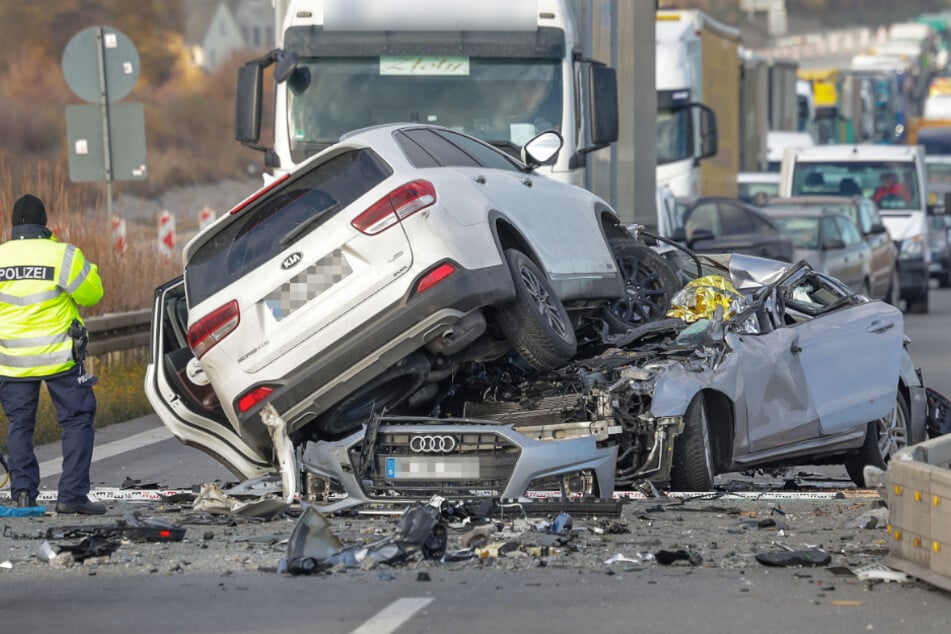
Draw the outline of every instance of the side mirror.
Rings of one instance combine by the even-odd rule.
[[[868,232],[869,235],[876,234],[874,235],[887,233],[886,227],[881,223],[875,223],[872,224]]]
[[[692,232],[690,240],[687,243],[688,248],[693,248],[699,242],[716,239],[712,231],[708,229],[697,229]]]
[[[235,139],[244,144],[256,144],[260,137],[262,102],[262,82],[263,68],[256,62],[251,62],[244,65],[239,69],[236,90],[235,131]]]
[[[686,233],[684,227],[678,227],[673,230],[671,237],[673,241],[684,243],[686,242]]]
[[[716,155],[718,151],[718,138],[716,114],[711,108],[701,104],[697,104],[693,107],[699,108],[700,112],[700,154],[698,158],[702,159]]]
[[[532,168],[549,163],[554,161],[563,144],[563,139],[557,131],[550,130],[541,133],[529,140],[521,149],[521,158],[524,163]]]
[[[595,148],[603,147],[617,141],[619,135],[617,82],[616,69],[601,65],[592,65],[589,74],[590,122],[590,131],[591,141]]]

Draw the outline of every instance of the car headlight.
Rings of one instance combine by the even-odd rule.
[[[905,239],[900,242],[899,254],[899,258],[906,259],[923,256],[924,252],[924,241],[920,235],[913,236],[915,237]]]

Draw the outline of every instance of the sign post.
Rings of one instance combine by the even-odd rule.
[[[106,183],[107,214],[113,216],[112,180],[140,180],[146,177],[145,155],[144,112],[141,103],[112,104],[130,93],[136,82],[139,71],[139,56],[132,42],[118,30],[103,26],[86,28],[73,36],[63,52],[63,70],[67,85],[81,98],[96,106],[69,105],[66,112],[70,177],[73,182],[101,181]],[[115,138],[122,139],[121,144],[112,144]]]

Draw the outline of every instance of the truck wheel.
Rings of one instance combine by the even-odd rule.
[[[604,312],[604,318],[613,334],[620,334],[640,325],[663,318],[670,306],[673,295],[681,286],[677,275],[662,257],[652,249],[631,238],[612,238],[608,241],[625,285],[624,296],[612,302]]]
[[[561,367],[573,357],[577,350],[577,339],[568,314],[545,276],[531,259],[517,249],[507,249],[505,255],[515,284],[516,298],[512,303],[499,307],[496,314],[496,321],[505,336],[519,354],[536,370],[548,370]]]
[[[699,393],[693,399],[687,409],[684,419],[684,431],[674,439],[673,459],[670,478],[672,491],[712,491],[715,473],[712,445],[709,432],[709,424],[704,397]]]
[[[858,454],[848,459],[845,463],[846,471],[854,483],[860,488],[865,488],[864,467],[869,464],[884,470],[887,462],[894,453],[908,444],[910,415],[908,405],[903,393],[899,390],[896,395],[896,401],[891,411],[885,416],[868,424],[865,440]]]

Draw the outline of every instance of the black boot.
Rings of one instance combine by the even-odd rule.
[[[36,496],[31,496],[29,492],[24,490],[19,492],[16,498],[16,504],[18,508],[27,508],[36,506]]]

